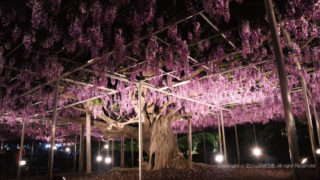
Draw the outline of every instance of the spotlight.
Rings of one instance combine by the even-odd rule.
[[[108,149],[109,147],[108,143],[107,145],[106,143],[104,146],[104,149]]]
[[[99,156],[97,156],[96,160],[98,161],[96,162],[101,162],[102,160],[102,156],[100,154]]]
[[[106,157],[105,159],[105,163],[108,164],[112,163],[111,162],[111,158],[110,157]]]
[[[308,162],[308,158],[304,158],[301,160],[301,164],[306,164]]]
[[[45,147],[47,149],[48,149],[52,146],[50,144],[46,144]],[[52,148],[55,150],[57,150],[57,145],[56,145]]]
[[[319,147],[316,151],[316,154],[320,155],[320,149]]]
[[[224,159],[223,155],[219,154],[215,156],[215,161],[218,163],[222,163]]]
[[[262,155],[262,152],[260,148],[258,147],[256,147],[252,149],[252,152],[254,156],[258,157]]]
[[[21,166],[22,166],[26,165],[26,161],[25,160],[21,160],[19,164]]]
[[[70,152],[70,148],[68,146],[65,150],[66,152]]]

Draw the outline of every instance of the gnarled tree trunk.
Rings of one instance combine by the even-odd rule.
[[[153,123],[152,128],[150,152],[149,153],[149,161],[148,170],[155,170],[167,168],[179,168],[177,169],[187,168],[188,166],[187,160],[185,159],[183,155],[180,151],[178,147],[177,138],[173,133],[171,126],[171,120],[165,117],[163,117]]]

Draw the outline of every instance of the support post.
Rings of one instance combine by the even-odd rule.
[[[256,133],[255,124],[253,124],[253,130],[254,134],[255,146],[259,145],[257,144],[257,140]]]
[[[73,160],[74,158],[73,168],[75,174],[76,171],[76,167],[77,153],[77,136],[75,133],[74,146],[74,155]]]
[[[1,143],[1,150],[5,149],[4,148],[4,144],[2,143],[4,143],[2,138]]]
[[[100,157],[101,153],[101,146],[100,148],[101,141],[98,141],[98,154]]]
[[[220,116],[218,116],[218,126],[219,140],[219,153],[222,154],[222,144],[221,129],[220,120]]]
[[[18,178],[22,177],[21,176],[21,167],[20,163],[22,159],[24,148],[24,144],[25,128],[25,120],[22,125],[22,131],[21,138],[20,149],[19,154],[18,169]]]
[[[53,172],[54,160],[54,154],[55,140],[56,124],[57,108],[58,94],[59,80],[57,80],[55,85],[54,98],[53,111],[51,133],[50,144],[51,144],[50,148],[49,165],[48,169],[49,173],[49,179],[51,180],[53,176]]]
[[[108,145],[107,152],[107,157],[109,157],[110,153],[109,152],[110,148],[110,144],[108,140],[107,143],[107,147]]]
[[[190,169],[192,166],[192,126],[191,121],[192,120],[188,119],[188,162]]]
[[[98,142],[98,155],[100,158],[101,154],[101,147],[100,144],[101,146],[101,142],[99,139]],[[97,168],[98,170],[96,171],[100,172],[100,164],[99,162],[97,166],[99,166]],[[108,156],[108,150],[107,152],[107,158]]]
[[[238,125],[234,124],[235,136],[236,145],[237,155],[237,162],[239,166],[240,164],[240,153],[239,148],[238,135],[237,126]]]
[[[225,132],[224,126],[223,113],[221,108],[220,110],[221,118],[222,132],[223,139],[224,153],[224,163],[227,164],[228,163],[227,158],[226,147]]]
[[[121,168],[124,168],[124,136],[121,136]]]
[[[112,140],[112,167],[114,167],[114,140]]]
[[[280,84],[281,93],[283,104],[285,118],[288,137],[289,151],[291,162],[293,166],[293,178],[296,178],[295,163],[299,163],[299,152],[297,139],[295,121],[294,122],[293,112],[291,104],[291,100],[289,91],[288,87],[287,76],[282,50],[280,42],[279,33],[277,29],[277,25],[273,7],[272,0],[264,0],[265,7],[269,22],[270,28],[272,35],[273,49],[275,52],[275,59],[277,66]]]
[[[308,124],[309,136],[310,139],[313,156],[314,161],[317,167],[318,166],[319,166],[317,159],[316,150],[315,140],[313,126],[312,118],[310,108],[308,96],[308,91],[305,79],[302,72],[302,68],[300,63],[297,57],[295,56],[294,55],[293,59],[297,68],[298,72],[299,81],[300,81],[302,88],[303,95],[305,106],[307,120]],[[285,38],[287,42],[289,48],[293,50],[293,43],[291,39],[290,35],[284,28],[282,24],[282,31]]]
[[[131,157],[132,169],[134,166],[134,155],[133,142],[133,138],[131,138],[131,149],[130,147],[131,151]]]
[[[79,143],[80,145],[79,150],[80,148],[79,159],[79,173],[83,173],[84,159],[84,124],[81,124],[80,137],[80,141]]]
[[[307,93],[307,89],[306,84],[304,77],[303,78],[301,71],[300,74],[300,79],[302,86],[303,93],[305,105],[306,113],[308,124],[309,135],[310,139],[311,145],[313,156],[314,162],[318,168],[319,164],[317,159],[316,148],[315,139],[314,134],[312,118],[310,108],[309,101]]]
[[[316,110],[316,106],[314,101],[312,101],[312,106],[315,120],[316,124],[317,134],[318,140],[318,144],[320,147],[320,127],[319,118],[318,114]]]
[[[206,153],[206,149],[205,138],[205,134],[203,129],[202,134],[203,142],[203,146],[204,160],[205,165],[207,162]]]
[[[86,173],[91,173],[91,118],[89,113],[87,111],[86,113]]]
[[[31,162],[33,159],[34,147],[34,143],[32,141],[31,146]]]
[[[142,88],[140,83],[139,82],[138,89],[138,97],[139,113],[139,136],[138,134],[139,138],[139,180],[142,180],[142,166],[143,158],[142,160],[143,156],[142,151],[143,146],[142,143],[143,143],[142,138],[143,138],[142,135],[142,101],[141,103],[142,96],[141,98],[142,94],[142,89],[140,88]]]

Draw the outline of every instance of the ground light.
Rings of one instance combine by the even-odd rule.
[[[26,161],[25,160],[21,160],[19,164],[21,166],[22,166],[26,165]]]
[[[104,149],[108,149],[109,147],[108,143],[107,145],[106,143],[104,146]]]
[[[316,154],[320,155],[320,149],[319,147],[316,151]]]
[[[301,160],[301,164],[306,164],[308,162],[308,158],[304,158]]]
[[[223,156],[224,155],[219,154],[215,156],[215,161],[218,163],[222,163],[224,159]]]
[[[96,160],[98,161],[96,162],[101,162],[102,160],[102,156],[100,154],[99,156],[97,156]]]
[[[105,163],[108,164],[112,163],[111,162],[111,158],[110,157],[106,157],[105,159]]]
[[[47,149],[48,149],[52,146],[50,144],[46,144],[45,147]],[[53,148],[55,151],[57,149],[57,145],[56,144]]]
[[[262,152],[260,148],[258,147],[254,147],[252,150],[252,154],[257,157],[261,156],[262,154]]]
[[[68,146],[65,150],[66,152],[70,152],[70,148]]]

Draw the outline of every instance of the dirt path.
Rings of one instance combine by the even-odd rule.
[[[195,164],[193,169],[166,169],[155,171],[144,171],[144,180],[221,180],[268,180],[272,179],[279,180],[290,180],[290,173],[291,173],[289,169],[274,169],[252,168],[220,168],[216,166],[200,164]],[[108,172],[79,175],[67,174],[62,175],[68,180],[130,180],[134,180],[138,179],[138,168],[114,168]],[[320,179],[319,171],[315,169],[300,169],[301,179],[313,180]],[[25,178],[28,179],[37,180],[44,179],[43,177],[31,178]]]

